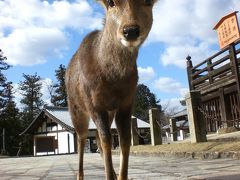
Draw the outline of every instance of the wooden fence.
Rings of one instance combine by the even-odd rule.
[[[240,128],[240,103],[239,99],[240,91],[240,76],[239,72],[240,64],[240,40],[239,40],[212,56],[197,65],[193,66],[190,55],[187,58],[187,69],[189,85],[190,90],[197,90],[201,92],[202,100],[202,105],[198,108],[203,114],[205,118],[208,131],[212,132],[216,131],[220,128],[225,127],[233,127]]]

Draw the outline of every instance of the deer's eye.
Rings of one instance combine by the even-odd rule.
[[[145,5],[147,6],[151,6],[152,4],[152,0],[144,0]]]
[[[115,5],[114,1],[112,0],[107,0],[107,2],[110,7],[114,7]]]

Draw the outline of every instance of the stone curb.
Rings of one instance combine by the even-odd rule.
[[[240,159],[240,152],[233,151],[225,152],[175,152],[163,151],[161,152],[130,152],[130,155],[135,156],[142,156],[159,157],[166,157],[183,158],[200,159],[221,159],[219,158],[226,159],[226,158],[233,159]],[[113,151],[113,154],[118,155],[119,155],[119,151]]]

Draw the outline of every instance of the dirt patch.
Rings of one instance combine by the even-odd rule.
[[[155,146],[149,145],[145,145],[131,146],[130,151],[131,155],[148,155],[153,156],[174,157],[178,157],[207,159],[228,158],[240,159],[240,131],[237,132],[224,134],[218,135],[220,134],[211,134],[207,136],[209,142],[197,143],[191,143],[189,138],[183,141],[177,141],[170,144],[164,144]],[[114,150],[113,153],[119,154],[119,150]]]
[[[197,156],[201,158],[236,158],[240,158],[240,132],[238,131],[239,132],[235,132],[223,134],[211,134],[207,136],[208,142],[200,143],[191,143],[189,138],[183,141],[179,141],[169,144],[165,144],[156,146],[148,145],[144,145],[132,146],[130,152],[131,150],[131,154],[152,154],[168,156],[169,155],[173,155],[181,157],[193,157],[193,158]]]
[[[168,144],[158,145],[156,146],[146,145],[132,146],[131,148],[131,152],[142,152],[147,153],[147,152],[151,153],[164,152],[168,151],[169,152],[203,152],[207,151],[212,152],[223,152],[236,151],[240,151],[240,141],[238,142],[214,142],[196,143],[192,144],[190,143],[186,143]]]
[[[228,133],[237,132],[238,130],[234,127],[229,127],[227,128],[222,128],[218,130],[218,134],[224,134]]]

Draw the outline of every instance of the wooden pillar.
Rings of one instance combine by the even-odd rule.
[[[131,120],[131,133],[132,135],[131,140],[131,144],[132,146],[139,145],[139,139],[137,131],[138,131],[137,118],[136,117],[132,117]]]
[[[232,66],[232,70],[236,80],[237,88],[238,95],[240,96],[240,83],[239,70],[239,66],[236,54],[235,46],[234,43],[232,43],[229,48],[229,53],[230,59]]]
[[[154,109],[150,109],[149,112],[150,129],[151,133],[151,143],[153,146],[157,145],[161,145],[162,143],[161,131],[161,127],[158,124],[160,117],[160,113],[158,109],[156,108],[152,108]]]
[[[177,132],[176,119],[172,118],[174,119],[170,119],[170,126],[171,140],[173,141],[177,141]]]
[[[203,116],[202,112],[200,112],[199,108],[201,105],[201,96],[200,91],[191,91],[187,94],[186,99],[187,109],[188,113],[188,117],[190,133],[190,138],[192,143],[205,142],[207,141],[206,132],[206,125],[205,120]]]
[[[6,155],[7,154],[5,144],[5,128],[3,128],[2,131],[2,151],[0,153],[2,155]]]
[[[192,66],[191,56],[188,56],[186,57],[187,61],[187,71],[188,79],[189,89],[192,90],[195,88],[192,86],[192,72],[193,64]]]
[[[75,131],[74,133],[74,153],[78,153],[78,137]]]
[[[230,123],[227,121],[232,119],[231,110],[230,104],[229,100],[227,100],[224,94],[224,92],[223,88],[221,88],[219,89],[220,105],[221,121],[223,122],[223,126],[224,128],[231,127],[231,121]]]
[[[34,134],[33,137],[33,155],[36,156],[37,154],[36,149],[37,151],[36,144],[37,146],[36,142],[36,138]]]
[[[232,71],[234,75],[236,80],[237,92],[237,98],[240,98],[240,81],[239,66],[238,59],[236,55],[236,52],[235,45],[236,44],[232,43],[229,48],[229,52],[230,60],[232,67]],[[233,126],[234,124],[233,120],[230,124],[230,126]]]
[[[70,136],[68,132],[67,136],[68,148],[68,153],[70,153]]]
[[[213,82],[212,72],[213,70],[212,65],[212,61],[213,60],[209,59],[207,61],[207,65],[209,80],[209,84],[212,84]]]
[[[59,154],[59,142],[58,129],[58,123],[56,128],[57,130],[57,154]]]

